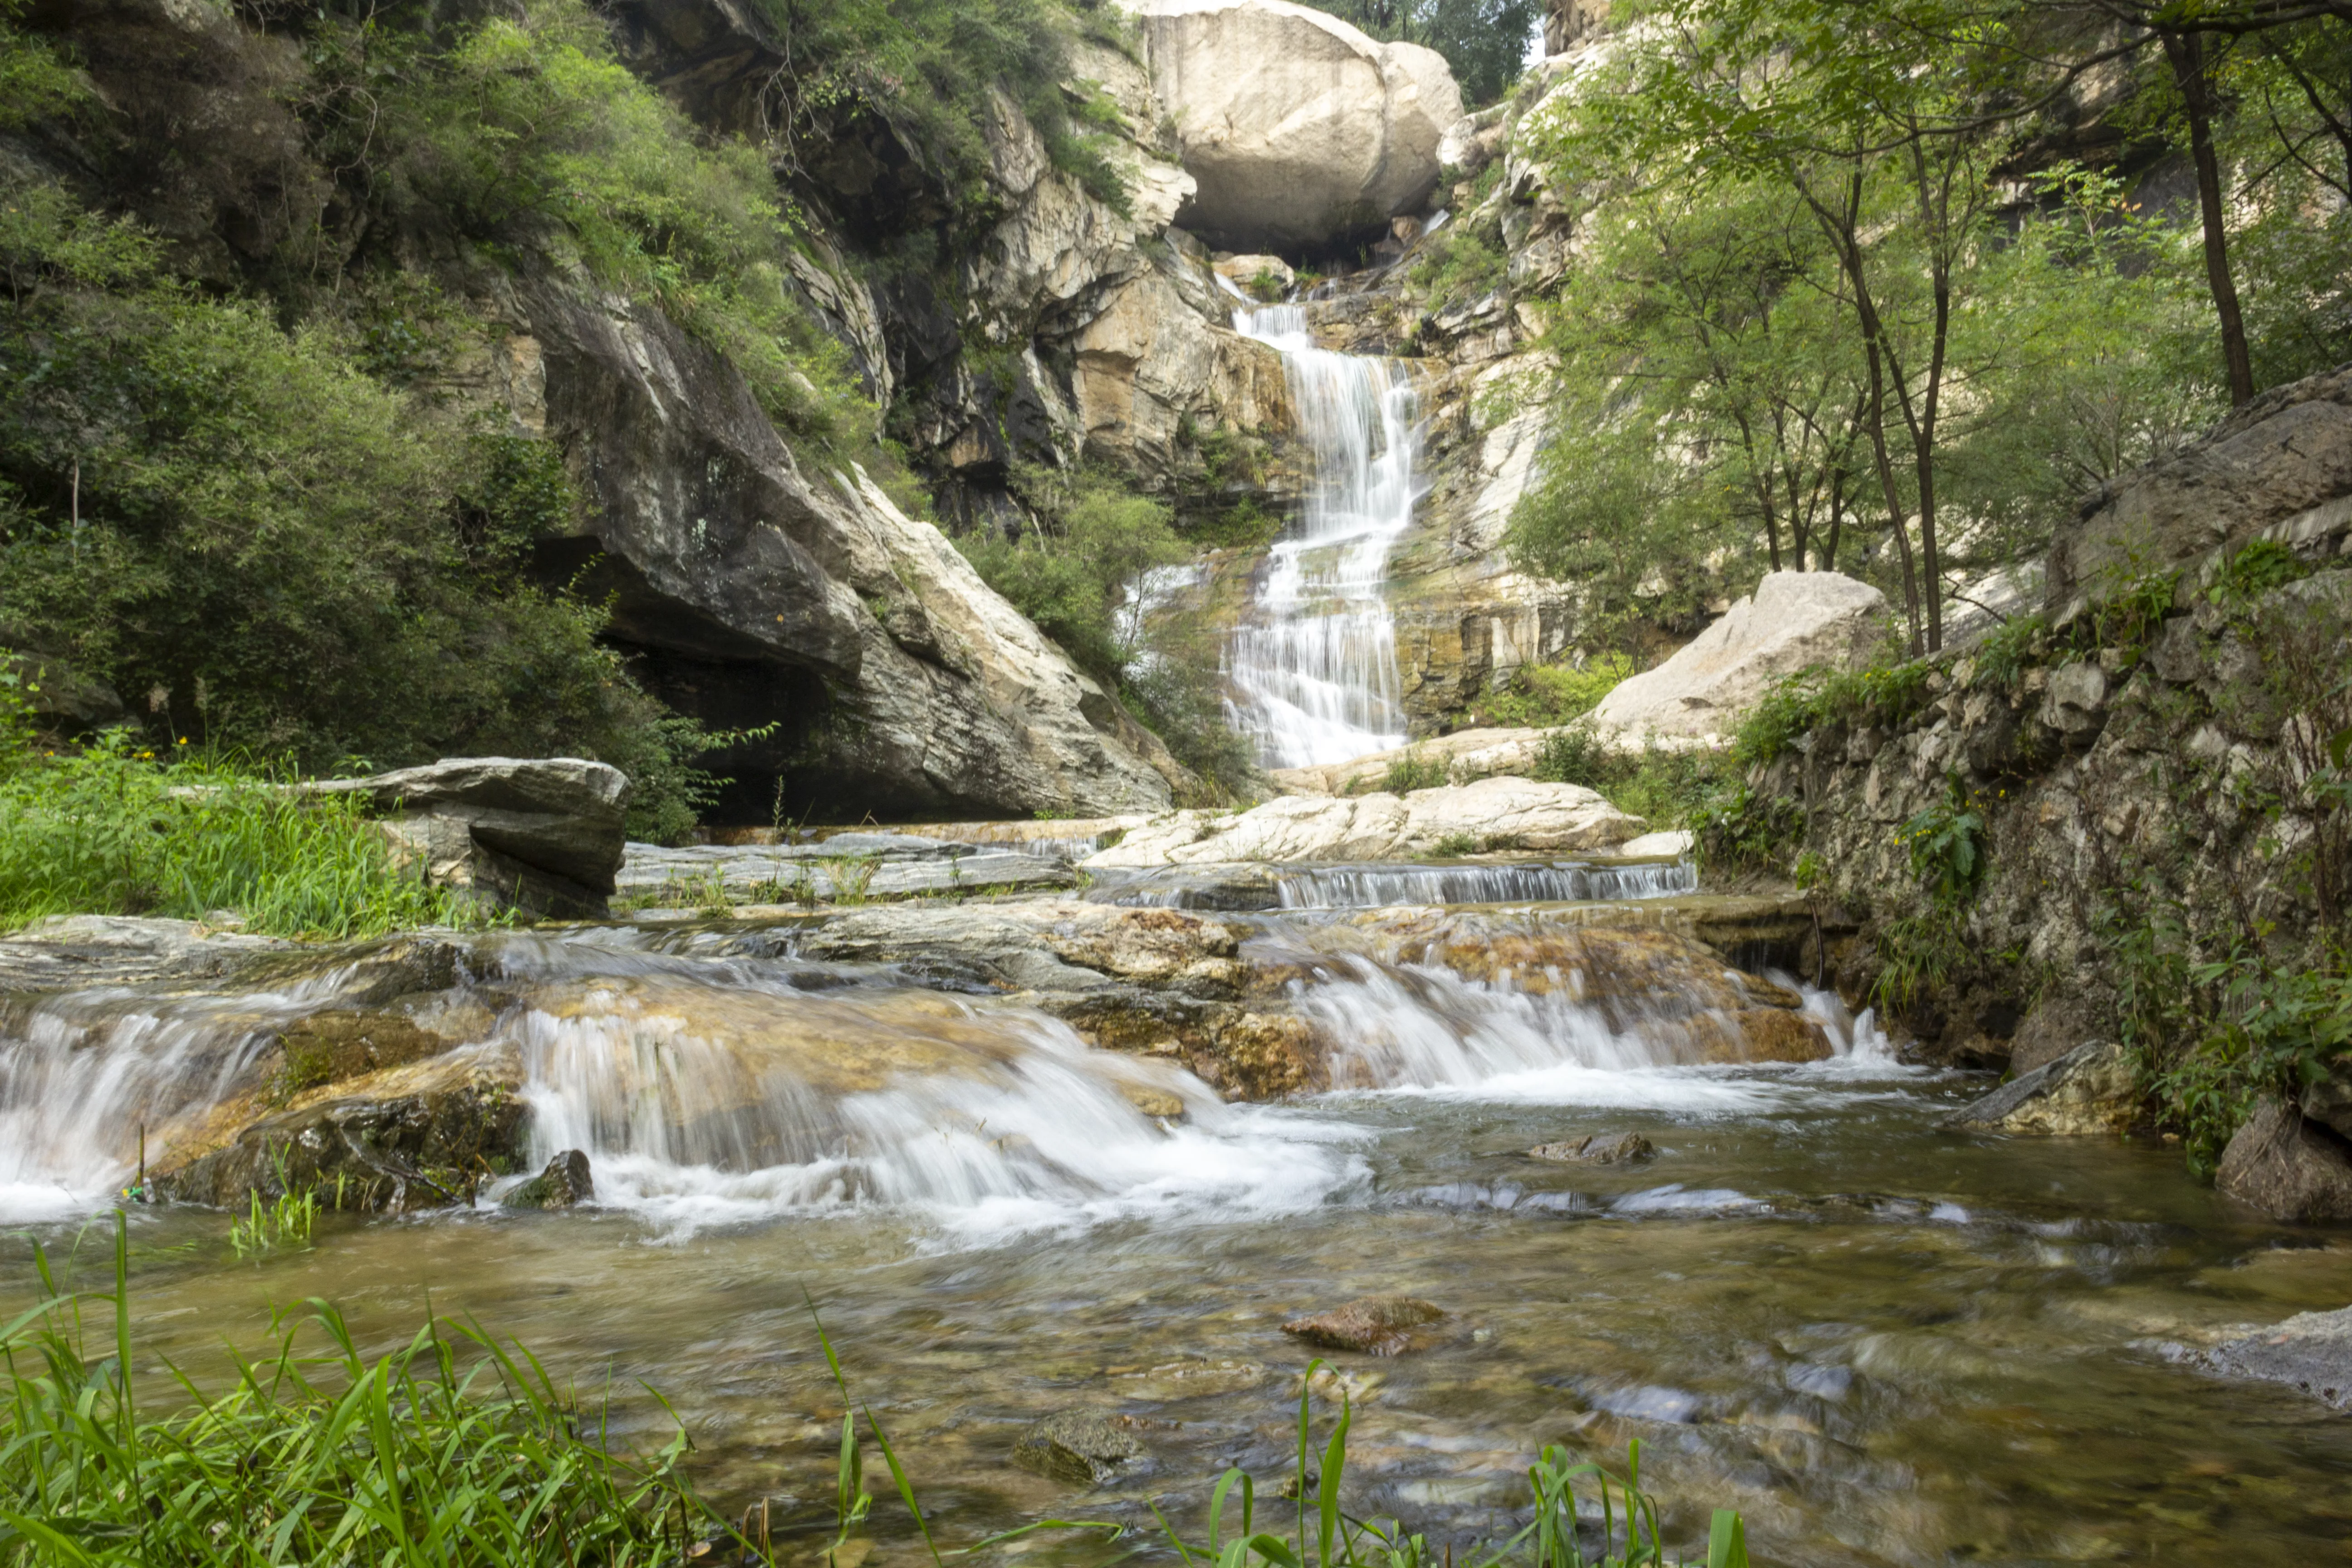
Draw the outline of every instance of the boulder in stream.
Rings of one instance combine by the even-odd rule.
[[[1645,1161],[1655,1155],[1656,1148],[1647,1138],[1634,1132],[1610,1134],[1587,1134],[1574,1139],[1537,1145],[1527,1152],[1529,1158],[1549,1162],[1608,1164]]]
[[[1402,1295],[1364,1297],[1321,1313],[1286,1321],[1281,1325],[1283,1331],[1318,1346],[1387,1357],[1426,1347],[1432,1337],[1425,1330],[1447,1317],[1444,1310],[1424,1300]]]
[[[2352,1154],[2342,1141],[2323,1126],[2305,1120],[2292,1103],[2267,1097],[2231,1138],[2220,1164],[2216,1184],[2221,1191],[2274,1217],[2294,1222],[2352,1220]]]
[[[1015,1442],[1013,1452],[1015,1463],[1053,1479],[1083,1485],[1100,1485],[1144,1456],[1140,1443],[1099,1412],[1080,1410],[1056,1413],[1028,1427]]]
[[[2057,1059],[2015,1079],[1946,1119],[1945,1125],[1954,1130],[2054,1135],[2121,1134],[2139,1121],[2144,1114],[2143,1099],[2133,1066],[2120,1044],[2094,1042],[2074,1048]]]
[[[2221,1344],[2204,1357],[2208,1366],[2225,1374],[2290,1384],[2338,1410],[2352,1411],[2352,1307],[2333,1311],[2302,1313],[2271,1328]]]
[[[564,1209],[593,1199],[594,1192],[590,1161],[583,1150],[564,1150],[553,1157],[541,1173],[509,1193],[500,1200],[503,1206],[522,1209]]]

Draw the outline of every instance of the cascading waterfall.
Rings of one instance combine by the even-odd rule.
[[[1406,738],[1392,616],[1381,592],[1390,546],[1410,523],[1417,494],[1417,405],[1408,374],[1396,362],[1322,350],[1313,343],[1302,305],[1235,310],[1235,329],[1280,351],[1293,402],[1318,469],[1296,535],[1278,542],[1269,552],[1252,614],[1234,633],[1228,655],[1232,723],[1256,743],[1262,763],[1272,768],[1328,764],[1401,745]]]

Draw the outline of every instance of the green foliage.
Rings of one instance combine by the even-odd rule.
[[[633,776],[632,830],[664,838],[683,831],[709,784],[689,767],[709,739],[642,694],[599,637],[604,612],[532,584],[525,571],[536,542],[574,530],[582,501],[555,446],[448,425],[355,367],[336,333],[320,327],[284,331],[259,305],[198,293],[163,276],[155,242],[131,226],[90,216],[54,184],[8,186],[0,205],[0,257],[13,300],[0,310],[0,605],[16,633],[56,647],[83,670],[140,697],[157,744],[186,736],[322,770],[359,761],[394,766],[455,752],[582,755],[612,762]]]
[[[1474,110],[1499,100],[1524,71],[1532,37],[1543,20],[1543,8],[1538,0],[1333,0],[1327,9],[1379,39],[1410,41],[1433,48],[1445,58],[1461,89],[1465,108]]]
[[[1590,724],[1573,724],[1549,732],[1538,745],[1529,773],[1537,781],[1563,784],[1600,790],[1619,780],[1627,770],[1604,740]]]
[[[1712,795],[1689,814],[1689,823],[1703,860],[1710,868],[1727,871],[1771,870],[1781,867],[1787,850],[1802,840],[1806,819],[1801,803],[1790,797],[1769,795],[1744,782]]]
[[[1443,759],[1424,758],[1408,748],[1405,754],[1391,761],[1380,787],[1387,793],[1401,795],[1420,790],[1442,787],[1448,783],[1448,766]]]
[[[2017,689],[2028,666],[2034,660],[2047,625],[2044,617],[2036,613],[2011,620],[1982,637],[1972,651],[1976,683],[2011,692]]]
[[[1981,811],[1973,804],[1958,776],[1948,777],[1946,796],[1912,816],[1897,833],[1897,844],[1905,848],[1913,869],[1936,907],[1948,909],[1965,903],[1977,890],[1987,870],[1987,826]]]
[[[309,1188],[288,1188],[266,1206],[257,1187],[249,1194],[248,1214],[231,1225],[228,1240],[236,1257],[264,1257],[272,1253],[304,1248],[310,1245],[320,1207],[316,1193]],[[284,1173],[282,1164],[279,1173],[282,1185]]]
[[[845,351],[821,330],[795,296],[785,255],[796,243],[766,160],[748,141],[702,138],[669,101],[614,60],[604,21],[574,0],[556,0],[514,18],[492,17],[462,35],[444,56],[404,61],[402,47],[373,28],[360,32],[348,69],[365,74],[372,64],[397,71],[391,119],[371,160],[386,164],[394,201],[424,202],[478,235],[504,237],[545,219],[560,223],[586,267],[605,283],[653,301],[733,362],[780,426],[835,457],[873,457],[876,412],[855,384]]]
[[[1507,258],[1498,245],[1499,237],[1482,237],[1466,222],[1447,226],[1424,245],[1408,279],[1423,294],[1429,310],[1435,313],[1474,302],[1501,287],[1507,276]]]
[[[2177,602],[2179,574],[2150,571],[2126,577],[2098,603],[2087,628],[2095,647],[2114,647],[2134,651],[2145,648],[2159,631]]]
[[[1506,726],[1547,728],[1567,724],[1591,712],[1617,685],[1639,671],[1630,655],[1606,652],[1590,658],[1583,666],[1561,665],[1522,666],[1515,675],[1510,689],[1483,699],[1476,707],[1481,722]]]
[[[1735,734],[1731,756],[1743,768],[1771,762],[1793,748],[1801,736],[1826,724],[1897,726],[1926,704],[1931,666],[1924,660],[1871,667],[1859,671],[1833,671],[1816,666],[1781,679],[1765,694]]]
[[[1047,0],[761,0],[760,7],[791,67],[774,84],[783,109],[780,129],[788,153],[800,162],[820,162],[824,150],[860,113],[879,117],[940,174],[965,216],[985,217],[994,205],[987,137],[996,116],[989,94],[1006,91],[1037,130],[1054,163],[1123,216],[1130,211],[1127,174],[1110,160],[1106,128],[1118,124],[1117,109],[1097,90],[1073,103],[1062,89],[1079,36],[1130,54],[1135,50],[1116,13],[1088,2],[1068,10]]]
[[[289,789],[289,775],[270,776],[206,754],[161,761],[126,731],[116,731],[80,751],[37,751],[20,738],[0,758],[0,927],[60,913],[152,913],[198,920],[219,909],[236,910],[251,931],[290,936],[361,937],[398,928],[478,920],[470,902],[432,889],[396,864],[390,847],[351,795],[303,799]]]
[[[1480,848],[1480,840],[1476,835],[1464,831],[1445,835],[1433,841],[1427,854],[1428,858],[1458,858],[1477,853]]]
[[[2282,542],[2257,538],[2227,553],[2206,592],[2212,604],[2226,610],[2245,610],[2268,592],[2310,574],[2311,566]]]
[[[205,1396],[180,1379],[194,1403],[169,1415],[142,1413],[134,1370],[124,1221],[117,1215],[113,1293],[88,1299],[57,1292],[47,1257],[36,1254],[45,1298],[0,1332],[7,1363],[0,1458],[0,1564],[76,1563],[87,1568],[194,1563],[256,1567],[302,1563],[497,1563],[511,1568],[646,1568],[681,1560],[688,1537],[724,1531],[682,1473],[688,1445],[682,1432],[651,1457],[616,1453],[604,1445],[602,1415],[561,1392],[529,1352],[506,1349],[472,1324],[436,1319],[402,1349],[370,1363],[340,1313],[324,1302],[310,1303],[311,1348],[299,1322],[279,1318],[271,1353],[246,1362],[227,1392]],[[81,1334],[83,1305],[110,1311],[111,1339],[91,1348]]]
[[[0,5],[0,131],[11,130],[36,120],[72,110],[87,101],[90,95],[68,59],[46,41],[23,32],[14,23],[25,7],[24,0],[7,0]]]
[[[1256,773],[1247,744],[1228,729],[1217,674],[1217,633],[1203,616],[1174,606],[1150,612],[1142,594],[1151,572],[1188,562],[1192,552],[1174,530],[1172,510],[1162,500],[1138,493],[1110,469],[1089,468],[1066,473],[1027,468],[1015,475],[1017,487],[1034,510],[1034,528],[1013,539],[996,532],[962,536],[955,542],[985,581],[1061,646],[1078,665],[1117,690],[1129,713],[1160,736],[1175,758],[1224,796],[1248,790]]]
[[[1917,1002],[1939,990],[1970,958],[1964,933],[1965,914],[1956,906],[1937,905],[1915,914],[1882,921],[1874,932],[1879,969],[1871,992],[1874,1003],[1896,1016],[1909,1012]]]

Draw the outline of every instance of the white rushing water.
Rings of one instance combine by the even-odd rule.
[[[1389,548],[1409,525],[1418,494],[1416,401],[1406,370],[1394,361],[1337,353],[1315,347],[1301,305],[1235,310],[1235,329],[1281,352],[1291,396],[1318,468],[1296,533],[1273,545],[1252,611],[1234,633],[1228,657],[1233,725],[1254,742],[1265,766],[1286,767],[1332,763],[1402,745],[1406,739],[1392,617],[1382,594]]]
[[[712,1226],[878,1208],[917,1215],[934,1237],[965,1245],[1123,1220],[1201,1222],[1297,1214],[1366,1190],[1365,1131],[1328,1107],[1233,1105],[1173,1063],[1087,1047],[1066,1024],[1031,1010],[905,986],[885,969],[795,960],[767,933],[681,933],[674,939],[609,929],[484,938],[470,950],[462,984],[418,1016],[436,1028],[463,1028],[462,1057],[520,1066],[533,1168],[568,1148],[590,1155],[599,1205],[635,1213],[674,1239]],[[339,1002],[351,970],[339,970],[280,990],[212,996],[151,994],[122,987],[64,994],[0,1017],[0,1219],[51,1221],[101,1206],[131,1176],[142,1124],[157,1167],[169,1167],[174,1142],[202,1147],[219,1136],[211,1108],[268,1088],[278,1031]],[[1499,1102],[1650,1109],[1703,1117],[1762,1110],[1781,1092],[1748,1073],[1693,1066],[1688,1005],[1667,994],[1599,1004],[1507,975],[1478,982],[1437,965],[1341,954],[1322,959],[1297,1005],[1333,1043],[1334,1088],[1445,1094]],[[1818,992],[1807,1003],[1847,1067],[1886,1064],[1885,1037]]]

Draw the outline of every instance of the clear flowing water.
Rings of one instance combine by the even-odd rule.
[[[1228,654],[1232,723],[1255,741],[1265,766],[1286,767],[1332,763],[1403,744],[1406,736],[1392,616],[1382,595],[1389,548],[1410,524],[1418,495],[1416,402],[1408,374],[1396,362],[1317,348],[1300,305],[1235,310],[1235,329],[1281,351],[1291,397],[1318,469],[1297,529],[1273,546],[1261,573],[1255,602],[1231,638]]]
[[[325,1225],[314,1250],[252,1265],[228,1259],[223,1216],[188,1208],[133,1212],[142,1360],[218,1375],[224,1340],[251,1348],[278,1304],[330,1296],[379,1352],[404,1342],[429,1307],[514,1333],[584,1388],[614,1387],[624,1433],[652,1440],[667,1419],[635,1381],[657,1387],[695,1431],[701,1477],[731,1507],[763,1495],[820,1546],[841,1409],[802,1302],[808,1290],[936,1516],[959,1542],[1041,1515],[1150,1521],[1147,1501],[1191,1521],[1226,1463],[1280,1472],[1308,1352],[1279,1331],[1286,1316],[1381,1291],[1423,1295],[1452,1314],[1444,1343],[1392,1362],[1342,1355],[1316,1407],[1354,1399],[1349,1507],[1393,1513],[1457,1546],[1517,1528],[1530,1458],[1546,1442],[1611,1458],[1637,1436],[1678,1539],[1697,1537],[1713,1505],[1744,1509],[1762,1562],[1844,1564],[2137,1561],[2243,1565],[2341,1561],[2352,1531],[2352,1422],[2289,1390],[2206,1378],[2168,1348],[2352,1299],[2352,1237],[2256,1224],[2193,1182],[2160,1144],[1957,1136],[1936,1121],[1985,1080],[1904,1068],[1829,996],[1808,998],[1842,1048],[1808,1068],[1675,1068],[1641,998],[1604,1010],[1562,987],[1401,961],[1398,921],[1337,913],[1265,916],[1253,955],[1300,964],[1299,1004],[1343,1043],[1336,1077],[1363,1087],[1274,1106],[1230,1105],[1164,1063],[1087,1050],[1062,1024],[1003,1002],[912,987],[899,972],[796,960],[791,927],[614,928],[480,940],[441,1024],[523,1062],[537,1155],[588,1148],[599,1201],[567,1215],[477,1210]],[[11,1226],[0,1248],[0,1312],[31,1293],[28,1236],[71,1252],[75,1222],[127,1168],[123,1127],[144,1118],[167,1142],[288,1019],[335,1001],[339,970],[251,996],[118,989],[17,1001],[0,1018],[0,1103]],[[1030,1421],[1074,1407],[1123,1417],[1149,1459],[1087,1493],[1012,1467],[1012,1441]],[[1623,1130],[1659,1145],[1647,1164],[1581,1168],[1528,1159],[1532,1144]],[[875,1563],[914,1568],[921,1552],[896,1500],[877,1509]],[[1076,1564],[1107,1564],[1130,1546],[1041,1538],[1033,1549]],[[1454,930],[1503,916],[1428,912]]]

